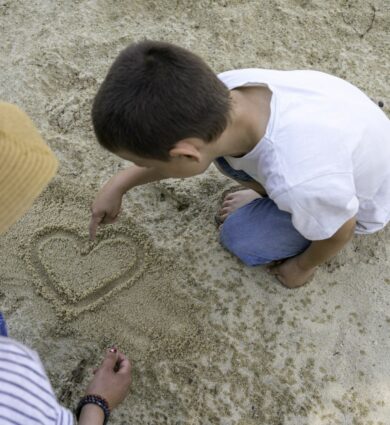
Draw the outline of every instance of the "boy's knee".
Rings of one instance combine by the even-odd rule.
[[[245,236],[245,232],[243,232],[243,223],[238,220],[235,220],[234,214],[233,214],[227,218],[220,229],[220,242],[226,249],[239,258],[242,262],[248,266],[254,266],[268,263],[269,261],[253,255],[254,247],[251,241],[251,238]]]

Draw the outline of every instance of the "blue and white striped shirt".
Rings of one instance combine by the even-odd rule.
[[[59,405],[53,391],[37,353],[27,348],[23,345],[9,338],[0,336],[0,424],[9,425],[74,425],[74,419],[73,414],[68,410]]]

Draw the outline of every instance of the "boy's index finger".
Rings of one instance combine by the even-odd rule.
[[[96,236],[97,228],[104,218],[104,214],[103,216],[97,216],[93,214],[92,215],[89,226],[89,236],[91,240],[95,240]]]
[[[96,227],[97,229],[96,219],[92,217],[89,224],[89,237],[91,241],[95,240],[96,236]]]

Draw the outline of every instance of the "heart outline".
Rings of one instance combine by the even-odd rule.
[[[103,233],[100,242],[124,240],[128,243],[129,241],[136,246],[136,257],[130,268],[126,270],[114,279],[110,278],[103,282],[99,281],[95,288],[93,288],[77,301],[71,302],[69,294],[61,293],[61,288],[53,282],[42,261],[39,256],[39,249],[40,245],[51,238],[59,235],[76,241],[80,253],[81,242],[83,238],[82,233],[77,229],[69,227],[65,228],[58,226],[46,226],[37,231],[31,239],[27,257],[27,264],[34,277],[33,284],[40,295],[51,303],[57,312],[64,319],[73,319],[83,312],[93,310],[114,294],[125,288],[131,287],[142,275],[146,268],[146,263],[140,259],[144,257],[141,253],[145,251],[145,246],[137,238],[122,229],[115,230],[111,229],[107,236]],[[95,247],[90,251],[94,251]]]

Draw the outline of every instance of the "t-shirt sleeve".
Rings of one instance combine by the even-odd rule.
[[[356,215],[359,207],[359,202],[356,196],[353,177],[351,173],[338,173],[318,177],[302,183],[293,187],[275,198],[274,201],[280,209],[292,213],[292,222],[294,226],[303,236],[309,240],[321,240],[330,238],[344,223]]]
[[[36,353],[19,343],[9,338],[4,337],[0,337],[0,424],[21,425],[33,423],[44,425],[74,425],[74,417],[72,413],[58,403],[39,358]]]

